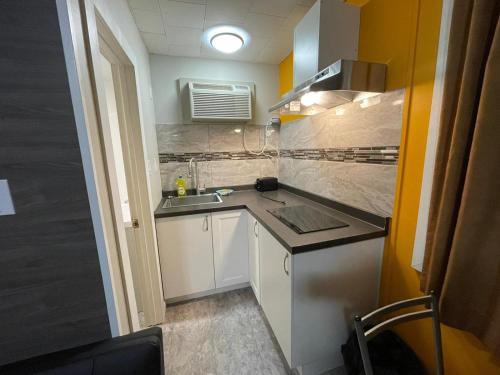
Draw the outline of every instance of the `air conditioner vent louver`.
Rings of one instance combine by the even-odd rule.
[[[252,92],[250,87],[246,85],[220,84],[216,84],[189,82],[189,95],[191,110],[191,121],[231,121],[246,122],[252,119]]]

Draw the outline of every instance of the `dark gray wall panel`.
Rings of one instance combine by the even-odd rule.
[[[15,216],[0,216],[0,364],[100,340],[110,336],[110,331],[96,247],[69,89],[55,4],[54,0],[0,0],[0,179],[8,179],[16,211]]]

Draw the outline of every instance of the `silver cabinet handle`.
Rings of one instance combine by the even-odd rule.
[[[208,216],[207,214],[204,218],[203,225],[203,230],[204,232],[208,231],[209,227],[208,222]]]
[[[258,222],[256,221],[255,220],[253,229],[255,237],[258,237],[257,228]]]
[[[289,270],[287,270],[286,266],[286,262],[289,257],[289,254],[287,253],[284,258],[283,263],[283,268],[286,275],[289,275]]]

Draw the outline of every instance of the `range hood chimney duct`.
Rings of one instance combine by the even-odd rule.
[[[281,101],[270,108],[269,112],[279,111],[280,114],[295,114],[312,115],[345,103],[352,101],[362,100],[385,91],[385,85],[386,65],[374,63],[357,61],[360,14],[360,8],[345,4],[342,0],[318,0],[294,29],[294,89],[283,97]]]

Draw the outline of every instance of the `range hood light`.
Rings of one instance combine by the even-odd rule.
[[[308,107],[316,103],[318,103],[317,102],[319,95],[317,92],[308,92],[302,96],[300,100],[301,104],[307,107]]]
[[[362,108],[376,104],[376,98],[368,99],[385,91],[385,83],[386,65],[382,64],[348,60],[338,60],[295,88],[269,109],[269,112],[279,111],[281,115],[292,114],[313,115],[350,102],[359,102]]]
[[[381,101],[381,99],[379,95],[374,95],[376,96],[371,95],[373,96],[365,97],[360,103],[360,107],[364,109],[369,107],[380,103]]]
[[[368,99],[375,97],[380,95],[382,93],[376,92],[359,92],[357,96],[353,101],[354,102],[367,102]]]

